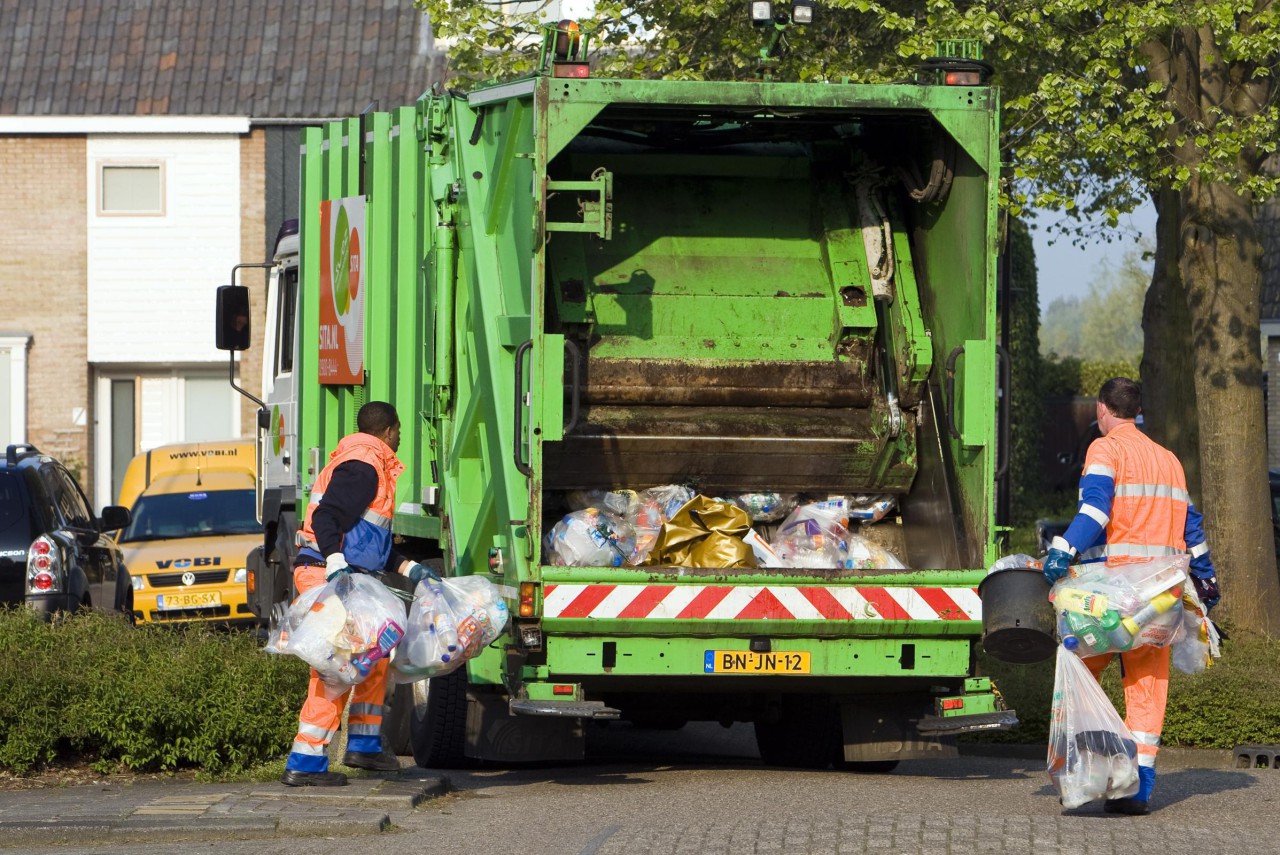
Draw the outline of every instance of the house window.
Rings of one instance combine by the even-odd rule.
[[[161,215],[165,214],[164,195],[164,173],[161,163],[100,163],[99,168],[99,198],[98,213],[105,215]]]

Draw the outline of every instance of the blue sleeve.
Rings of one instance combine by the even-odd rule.
[[[1079,510],[1063,537],[1077,554],[1090,548],[1099,542],[1109,521],[1114,493],[1114,472],[1105,466],[1095,464],[1087,467],[1080,483],[1080,493]]]
[[[1203,529],[1203,517],[1195,508],[1193,504],[1188,503],[1184,537],[1188,553],[1191,555],[1190,569],[1193,574],[1201,578],[1208,578],[1216,575]]]

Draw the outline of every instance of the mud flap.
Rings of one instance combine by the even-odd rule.
[[[505,696],[494,693],[469,697],[466,731],[466,755],[471,758],[500,763],[556,761],[574,761],[583,759],[585,750],[585,731],[582,718],[512,715]]]
[[[887,703],[873,703],[861,701],[840,703],[840,712],[844,761],[852,763],[914,759],[945,759],[959,756],[954,737],[924,735],[916,728],[916,722],[931,711],[931,705],[927,699],[911,700],[904,699]]]

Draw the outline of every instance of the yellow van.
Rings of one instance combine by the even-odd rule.
[[[144,622],[209,621],[221,623],[251,623],[257,620],[247,606],[245,558],[262,540],[262,527],[256,517],[256,454],[253,439],[168,445],[137,455],[130,463],[123,480],[119,503],[131,509],[131,523],[116,537],[133,580],[135,617]]]

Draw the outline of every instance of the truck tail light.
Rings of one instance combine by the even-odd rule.
[[[256,572],[251,569],[247,569],[245,579],[247,593],[252,594],[256,592]]]
[[[584,79],[590,77],[590,68],[588,63],[584,62],[562,62],[558,61],[553,63],[552,76],[556,78],[567,78]]]
[[[535,582],[527,582],[520,582],[519,589],[518,615],[521,617],[535,617],[535,612],[536,595],[537,585]]]
[[[31,545],[28,551],[27,574],[27,592],[31,594],[58,593],[62,588],[63,564],[60,546],[47,535],[40,535]]]
[[[979,71],[973,70],[967,70],[963,71],[949,71],[944,74],[944,85],[969,86],[976,86],[981,84],[981,75]]]

